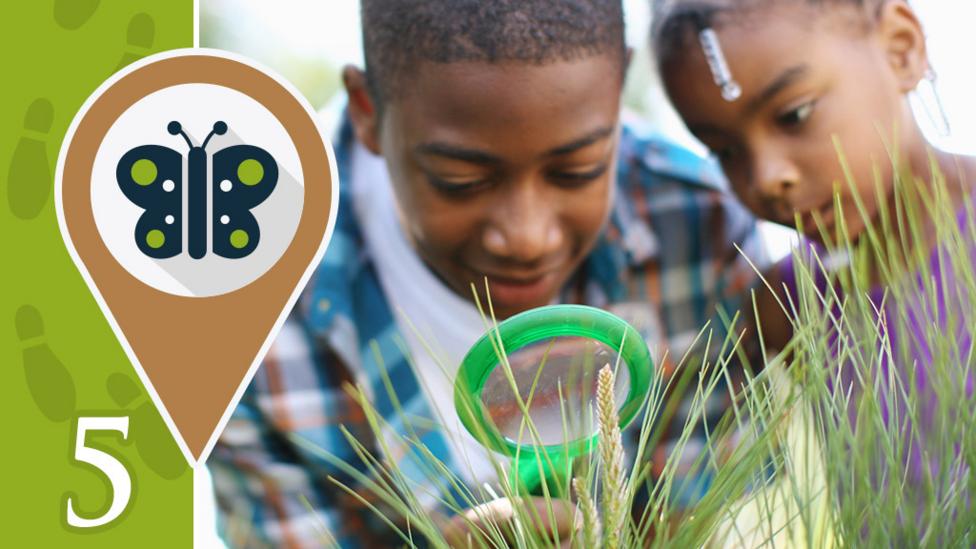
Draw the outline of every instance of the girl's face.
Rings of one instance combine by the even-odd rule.
[[[907,6],[898,1],[898,10],[887,5],[874,25],[852,8],[833,6],[809,6],[804,2],[791,2],[719,20],[715,29],[733,77],[742,88],[742,96],[732,103],[722,99],[697,40],[660,62],[666,91],[691,132],[717,155],[733,187],[744,204],[762,218],[793,226],[795,213],[799,213],[807,236],[819,240],[814,214],[819,213],[829,234],[834,234],[833,191],[838,188],[845,222],[852,237],[865,228],[846,177],[840,153],[871,219],[877,214],[875,170],[879,170],[886,197],[890,194],[892,168],[885,142],[913,146],[918,133],[905,96],[915,85],[924,70],[924,43],[917,23]]]

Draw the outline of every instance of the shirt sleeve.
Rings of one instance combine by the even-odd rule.
[[[639,283],[650,288],[647,299],[658,306],[668,341],[669,359],[658,366],[664,376],[674,375],[694,389],[704,357],[700,356],[706,349],[713,355],[730,352],[722,347],[729,329],[736,333],[745,327],[743,316],[749,315],[750,291],[760,283],[759,275],[769,263],[756,219],[735,199],[716,164],[670,142],[659,139],[626,139],[622,151],[632,159],[625,167],[623,185],[632,206],[634,223],[623,222],[624,232],[636,233],[642,221],[652,234],[649,257],[656,259],[652,267],[639,263],[636,272],[648,278]],[[654,445],[642,459],[649,460],[652,483],[663,476],[666,467],[673,465],[670,488],[671,505],[678,509],[691,509],[710,488],[716,471],[700,460],[723,414],[730,409],[733,389],[722,375],[701,407],[702,417],[689,417],[695,392],[671,387],[655,420]],[[744,339],[742,349],[750,361],[758,356],[758,347]],[[741,321],[734,327],[727,324],[739,312]],[[631,261],[642,256],[630,250]],[[735,367],[730,380],[735,383]]]
[[[348,469],[335,464],[337,459],[361,471],[365,468],[343,431],[368,446],[373,439],[361,409],[343,388],[351,378],[338,358],[323,350],[293,317],[288,320],[225,427],[208,462],[213,477],[218,506],[220,532],[229,547],[276,547],[299,548],[339,545],[343,547],[387,547],[401,544],[398,536],[369,505],[384,509],[376,496],[362,486]],[[339,487],[341,482],[359,497]]]

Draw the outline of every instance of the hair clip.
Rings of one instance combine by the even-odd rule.
[[[703,25],[699,32],[699,40],[714,81],[721,89],[721,96],[727,101],[732,102],[738,99],[742,93],[741,87],[733,78],[720,45],[717,34],[712,28]]]

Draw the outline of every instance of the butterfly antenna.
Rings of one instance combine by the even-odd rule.
[[[186,134],[182,129],[182,127],[180,123],[176,121],[171,121],[167,126],[167,131],[172,135],[181,135],[184,139],[191,150],[193,147],[192,143]]]
[[[222,135],[226,133],[228,128],[226,123],[222,121],[218,121],[214,123],[212,131],[208,134],[200,148],[205,148],[211,138],[215,135]]]

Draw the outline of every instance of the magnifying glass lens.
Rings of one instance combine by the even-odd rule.
[[[510,368],[503,364],[497,364],[485,383],[481,395],[485,409],[500,434],[516,444],[529,444],[558,445],[592,436],[596,431],[596,397],[599,370],[608,364],[613,368],[618,364],[618,354],[614,349],[597,340],[575,336],[558,336],[531,343],[507,354]],[[614,395],[618,407],[623,404],[630,388],[630,381],[627,365],[621,361],[617,368]],[[520,399],[528,411],[528,418],[523,414]]]

